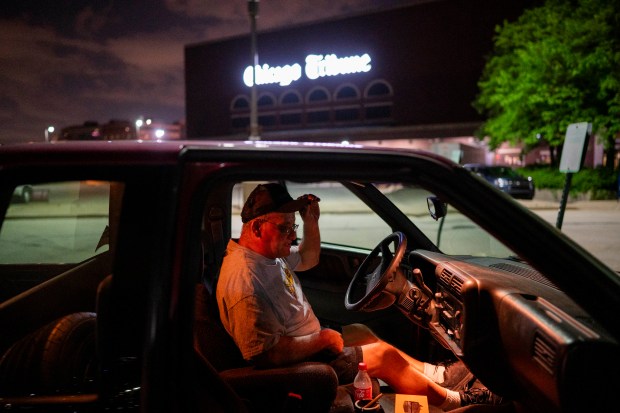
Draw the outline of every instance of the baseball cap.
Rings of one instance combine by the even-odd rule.
[[[283,186],[276,183],[270,183],[266,184],[259,184],[250,194],[243,207],[241,214],[242,222],[246,223],[260,216],[273,212],[277,212],[288,213],[298,211],[308,205],[308,200],[303,198],[294,200]]]

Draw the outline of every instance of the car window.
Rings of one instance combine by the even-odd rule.
[[[321,237],[321,242],[358,248],[371,249],[376,246],[378,236],[382,238],[392,232],[389,226],[366,205],[340,183],[336,182],[302,183],[292,182],[286,182],[286,187],[293,198],[310,193],[316,195],[321,199],[320,203],[321,213],[320,219]],[[235,186],[233,194],[232,238],[239,237],[241,226],[240,213],[246,198],[259,182],[246,182]],[[295,222],[300,225],[297,233],[300,239],[303,235],[303,223],[298,214]]]
[[[101,181],[74,181],[16,187],[10,204],[0,230],[0,265],[11,264],[76,264],[108,249],[107,232],[109,217],[110,183]],[[24,188],[28,188],[29,195],[24,199]]]
[[[521,177],[516,171],[511,168],[507,167],[503,167],[497,166],[499,167],[489,167],[485,169],[481,169],[480,171],[489,175],[497,177],[517,178]]]

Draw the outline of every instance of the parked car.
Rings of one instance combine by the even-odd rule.
[[[515,198],[528,199],[533,199],[535,195],[535,183],[531,177],[525,177],[521,175],[509,166],[495,166],[479,164],[465,164],[464,168],[480,176],[497,188]]]
[[[319,363],[301,363],[276,369],[258,369],[246,364],[221,326],[212,294],[226,242],[240,235],[240,207],[257,182],[276,181],[286,185],[293,197],[309,192],[321,197],[321,257],[319,266],[298,275],[321,323],[334,328],[356,322],[367,324],[382,338],[423,361],[463,360],[484,386],[511,400],[509,405],[490,407],[489,412],[553,412],[615,411],[620,380],[614,369],[620,365],[620,328],[614,309],[620,308],[620,276],[561,232],[448,159],[425,152],[379,149],[322,143],[228,142],[72,142],[0,146],[0,410],[47,411],[236,412],[281,411],[289,392],[300,394],[303,412],[353,411],[349,395],[341,392],[330,366]],[[55,194],[47,203],[9,204],[16,188],[26,184],[43,185]],[[382,386],[384,410],[393,411],[394,390]],[[475,405],[460,411],[477,411]]]
[[[33,188],[29,185],[21,185],[14,189],[12,200],[16,202],[28,203],[32,200],[33,192]]]

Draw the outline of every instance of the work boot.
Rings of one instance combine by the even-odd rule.
[[[501,397],[495,394],[486,388],[482,387],[478,387],[459,392],[461,400],[461,407],[471,405],[477,404],[498,405],[504,404],[508,402]]]
[[[437,383],[443,387],[448,389],[458,391],[466,389],[471,381],[475,378],[462,361],[459,360],[448,364],[442,365],[445,369],[443,375],[445,380],[441,383]]]

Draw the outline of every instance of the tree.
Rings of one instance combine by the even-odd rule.
[[[620,134],[620,0],[547,0],[544,5],[525,11],[517,21],[496,27],[493,53],[487,62],[478,85],[479,93],[473,105],[486,119],[478,132],[479,137],[489,137],[491,147],[496,148],[504,142],[525,143],[526,149],[538,146],[542,137],[552,149],[552,162],[557,163],[558,157],[554,155],[554,149],[561,150],[567,126],[572,123],[587,121],[593,123],[593,134],[601,139],[607,152],[607,160],[613,169],[615,138]]]

